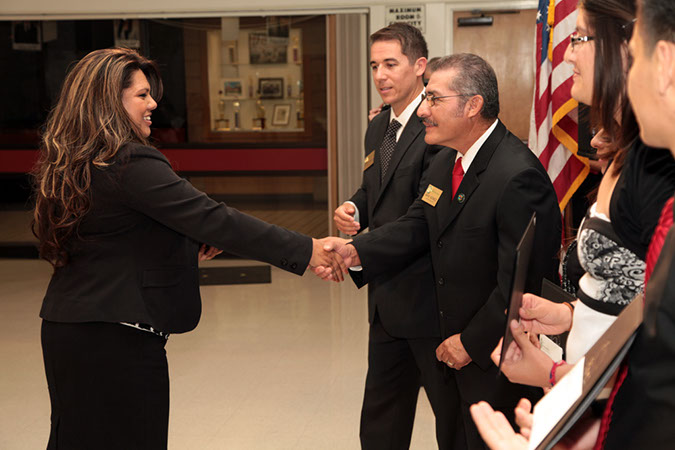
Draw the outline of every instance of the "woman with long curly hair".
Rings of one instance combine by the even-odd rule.
[[[34,171],[36,200],[33,229],[39,240],[40,255],[55,268],[41,308],[43,353],[52,409],[49,449],[166,449],[169,405],[169,384],[165,345],[169,334],[190,331],[199,321],[201,306],[198,282],[198,260],[210,259],[222,249],[238,256],[261,260],[300,275],[310,265],[332,265],[339,275],[338,261],[323,251],[321,241],[255,219],[212,200],[176,174],[165,157],[148,143],[153,112],[163,91],[157,66],[133,50],[116,48],[93,51],[78,62],[66,77],[58,102],[50,114],[42,140],[41,155]]]
[[[69,255],[64,245],[76,231],[90,205],[91,172],[94,167],[103,168],[109,166],[120,150],[126,143],[135,142],[147,145],[150,134],[150,122],[146,123],[155,108],[162,95],[163,88],[157,68],[151,61],[138,58],[135,53],[121,49],[89,55],[78,64],[65,81],[59,101],[49,116],[42,139],[42,146],[39,161],[34,171],[34,176],[37,183],[36,207],[34,213],[35,232],[40,241],[40,256],[57,267],[65,266]],[[119,102],[120,94],[116,88],[129,89],[134,82],[142,82],[142,76],[147,80],[148,88],[136,95],[129,90]],[[125,107],[137,103],[140,119],[126,114]]]

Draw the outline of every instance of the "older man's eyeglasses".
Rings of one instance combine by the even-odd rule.
[[[427,101],[429,106],[433,108],[436,104],[436,101],[440,99],[450,98],[455,97],[467,97],[472,95],[474,94],[462,94],[443,96],[435,96],[431,93],[427,93],[425,97],[426,101]]]
[[[573,50],[574,49],[579,45],[579,44],[595,40],[593,36],[581,36],[577,33],[575,31],[570,37],[570,44]]]

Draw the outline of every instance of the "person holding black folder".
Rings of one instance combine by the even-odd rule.
[[[675,231],[672,227],[673,219],[673,198],[664,207],[647,256],[648,263],[663,248],[652,275],[649,263],[646,275],[651,276],[646,291],[645,319],[628,356],[629,363],[620,370],[617,383],[610,397],[608,408],[603,415],[603,423],[598,434],[599,421],[581,430],[577,427],[569,438],[577,448],[641,449],[646,448],[660,449],[671,448],[675,439],[675,430],[672,426],[675,415],[675,381],[672,376],[675,369],[675,244]],[[637,26],[630,43],[630,52],[634,60],[629,76],[628,93],[640,126],[640,135],[647,145],[667,147],[675,158],[675,132],[671,124],[675,121],[675,6],[671,0],[641,0],[639,4]],[[483,436],[493,448],[527,449],[528,427],[522,435],[517,435],[489,405],[482,403],[472,407],[472,414]],[[524,423],[532,419],[525,411],[520,413]]]
[[[577,235],[579,261],[586,272],[579,281],[578,300],[572,303],[557,304],[533,295],[524,295],[520,316],[525,331],[546,334],[559,334],[569,330],[564,361],[554,361],[541,351],[529,347],[518,360],[507,360],[502,363],[502,371],[514,382],[548,387],[564,376],[612,324],[618,315],[643,289],[646,251],[662,207],[675,188],[675,165],[667,149],[648,148],[637,139],[638,128],[625,91],[628,62],[627,49],[635,15],[634,0],[585,0],[580,3],[576,27],[565,54],[565,60],[573,66],[575,74],[571,94],[579,102],[591,105],[591,123],[600,129],[591,143],[600,149],[598,155],[609,163],[598,190],[597,200],[590,208]],[[493,359],[500,360],[496,351]]]

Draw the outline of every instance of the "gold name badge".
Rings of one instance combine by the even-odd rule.
[[[424,194],[422,200],[427,203],[433,207],[435,207],[439,199],[443,192],[442,190],[430,184],[429,185]]]
[[[374,161],[375,151],[373,151],[369,154],[368,154],[364,160],[364,167],[363,169],[364,171],[373,165]]]

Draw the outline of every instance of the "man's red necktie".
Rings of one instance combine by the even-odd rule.
[[[461,163],[462,159],[461,157],[456,160],[456,162],[452,172],[452,193],[453,191],[452,198],[454,199],[458,189],[459,185],[460,185],[464,175],[464,171]]]

